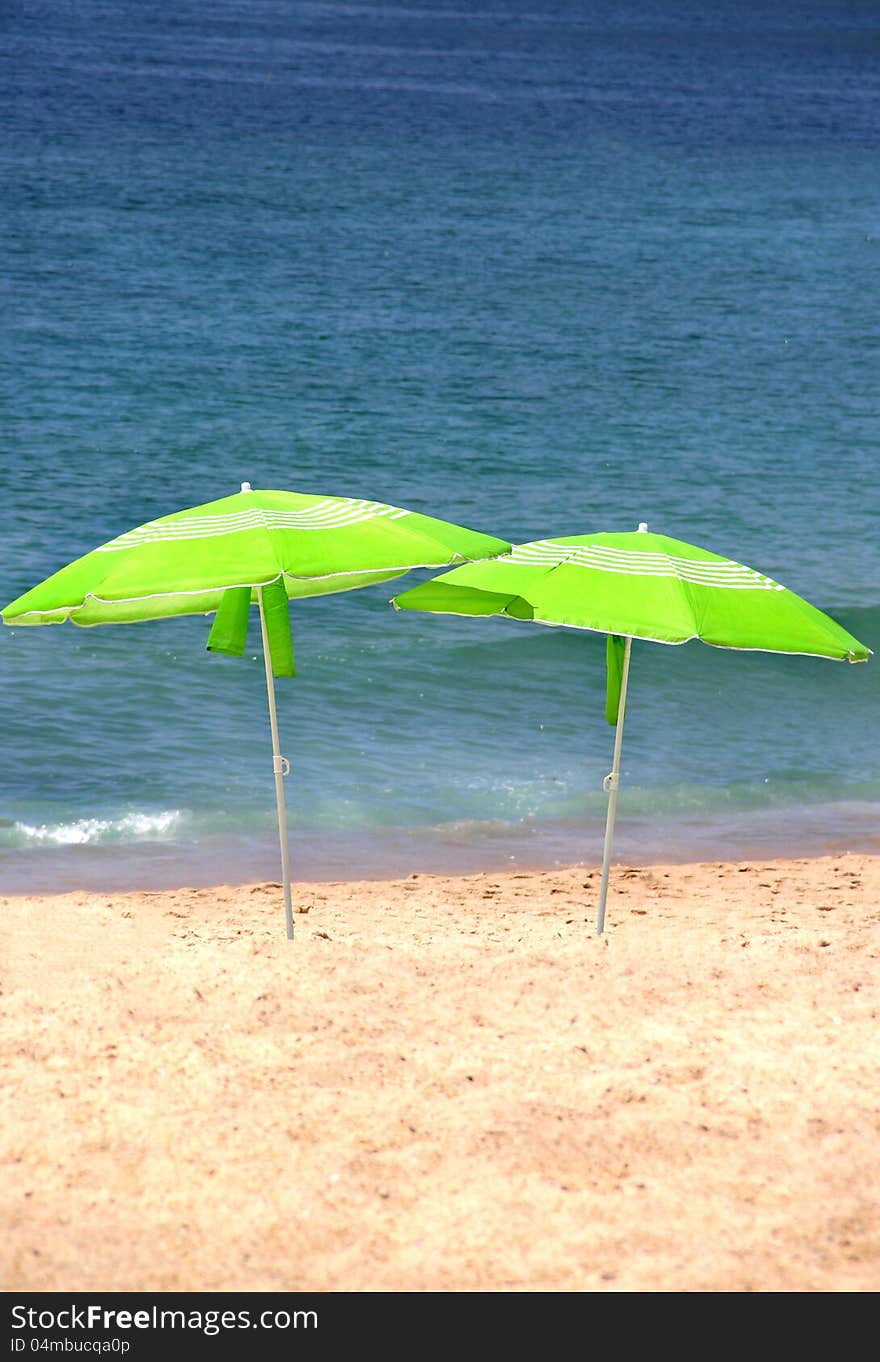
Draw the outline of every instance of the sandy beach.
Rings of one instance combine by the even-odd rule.
[[[811,859],[615,868],[604,937],[594,933],[597,867],[456,877],[417,875],[398,881],[296,885],[296,941],[286,942],[278,885],[2,899],[3,1289],[32,1291],[874,1291],[880,1288],[880,1041],[880,857],[844,854]]]

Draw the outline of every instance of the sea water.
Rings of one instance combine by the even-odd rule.
[[[850,0],[675,3],[671,0],[479,0],[474,4],[91,0],[7,8],[0,33],[4,250],[0,470],[0,604],[84,552],[145,520],[235,492],[241,483],[387,501],[513,540],[648,526],[766,571],[880,652],[877,281],[880,258],[880,21],[874,6]],[[389,596],[429,575],[415,571],[399,583],[292,605],[298,677],[277,682],[294,874],[324,878],[591,860],[600,856],[613,735],[604,718],[604,638],[587,632],[392,611]],[[205,653],[210,619],[197,617],[121,627],[5,629],[0,634],[0,891],[186,883],[279,876],[271,752],[257,628],[243,661]],[[880,847],[880,665],[634,644],[615,852],[630,860],[733,857]]]

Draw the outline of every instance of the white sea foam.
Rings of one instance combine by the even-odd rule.
[[[166,837],[179,825],[182,815],[180,810],[164,810],[154,813],[133,812],[118,818],[85,818],[67,822],[36,825],[20,822],[14,824],[13,831],[27,844],[69,846],[113,842],[156,840]]]

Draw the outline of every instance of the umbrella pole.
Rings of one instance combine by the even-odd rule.
[[[260,613],[261,631],[273,750],[273,760],[281,853],[286,933],[287,939],[292,940],[294,936],[290,878],[289,854],[283,779],[290,769],[289,760],[281,756],[275,697],[274,678],[267,635],[262,588],[257,586],[257,594]]]
[[[625,643],[613,756],[612,770],[603,783],[603,787],[609,795],[604,845],[602,871],[597,924],[597,935],[604,932],[605,911],[619,782],[620,763],[632,638],[627,635]]]

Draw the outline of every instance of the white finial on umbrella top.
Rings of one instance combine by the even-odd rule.
[[[648,526],[646,522],[640,522],[638,526],[638,532],[642,533],[646,533],[648,530]]]
[[[241,493],[252,492],[251,482],[241,482]]]

